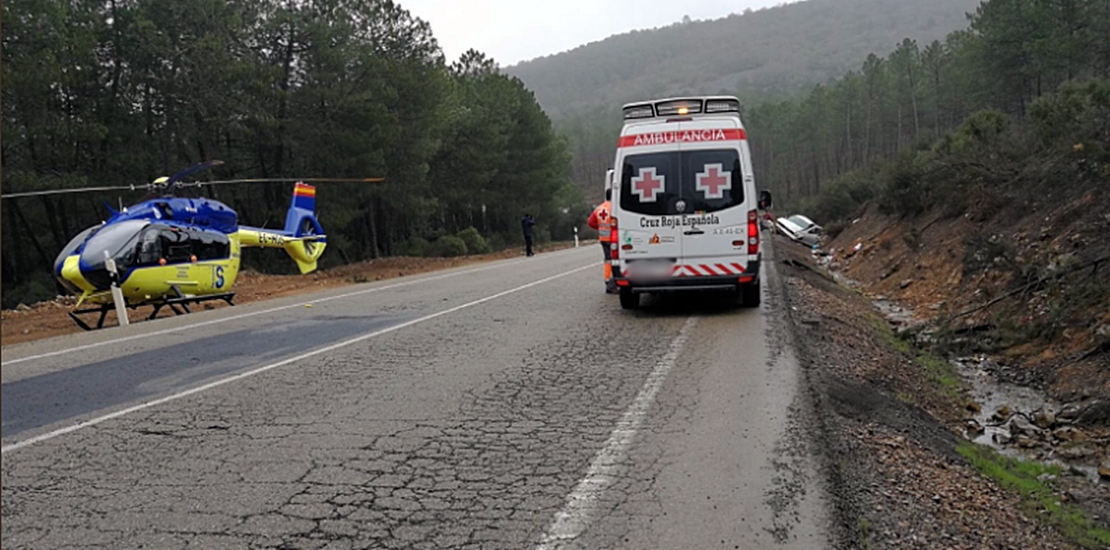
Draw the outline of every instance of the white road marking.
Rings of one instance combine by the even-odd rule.
[[[267,314],[290,309],[303,308],[307,305],[328,302],[428,282],[485,271],[501,267],[506,267],[507,263],[497,262],[496,264],[474,269],[412,280],[369,289],[351,292],[329,297],[247,313],[166,329],[108,340],[11,360],[3,359],[3,365],[11,365],[95,348],[118,343],[173,333],[180,333],[185,330],[218,324],[255,316]],[[506,262],[510,265],[535,260],[522,258],[522,259]],[[548,255],[549,258],[567,251],[559,251]]]
[[[570,545],[587,528],[601,496],[616,479],[620,465],[623,460],[666,377],[675,364],[697,321],[697,317],[689,317],[670,345],[666,353],[661,357],[634,400],[618,423],[603,447],[593,459],[585,476],[568,496],[563,509],[557,513],[553,522],[538,545],[536,550],[552,550]]]
[[[11,444],[0,448],[0,455],[89,427],[142,410],[176,400],[278,368],[282,366],[333,351],[379,336],[393,332],[474,306],[589,269],[596,268],[596,264],[592,264],[561,273],[435,313],[370,333],[356,337],[271,364],[260,367],[170,395],[97,417]]]

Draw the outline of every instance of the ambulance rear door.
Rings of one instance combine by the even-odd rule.
[[[670,279],[682,254],[681,228],[674,221],[681,205],[681,160],[678,148],[674,143],[663,146],[631,146],[621,152],[617,176],[619,209],[617,209],[619,250],[624,275],[634,283],[649,283]]]
[[[741,146],[744,133],[738,121],[714,119],[683,122],[682,131],[687,134],[714,138],[685,142],[680,146],[682,163],[680,171],[683,216],[680,237],[682,241],[682,255],[679,270],[679,276],[702,277],[741,276],[748,268],[748,234],[753,226],[750,222],[748,204],[754,204],[755,197],[747,197],[745,176],[751,173]]]

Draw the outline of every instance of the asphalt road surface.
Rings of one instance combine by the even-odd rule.
[[[4,348],[2,374],[2,545],[5,549],[85,547],[120,548],[825,548],[829,516],[807,439],[806,406],[782,313],[773,261],[766,261],[763,309],[734,309],[717,296],[649,300],[642,312],[623,312],[614,296],[604,296],[595,246],[572,250],[180,317]]]

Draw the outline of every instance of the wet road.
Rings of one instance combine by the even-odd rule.
[[[651,300],[645,310],[629,314],[602,291],[594,247],[210,312],[3,349],[2,422],[2,545],[6,548],[102,547],[107,548],[825,548],[827,514],[805,435],[806,411],[769,261],[763,311],[721,306],[718,298]]]

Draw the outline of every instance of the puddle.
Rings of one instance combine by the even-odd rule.
[[[1080,472],[1093,482],[1100,483],[1097,467],[1089,461],[1065,459],[1053,456],[1059,448],[1050,444],[1039,445],[1030,449],[1022,449],[1016,445],[999,443],[999,439],[1006,441],[1012,438],[1007,422],[1000,422],[993,418],[994,413],[1004,406],[1015,412],[1031,416],[1035,411],[1046,410],[1056,413],[1062,409],[1062,405],[1036,389],[1000,381],[994,373],[999,368],[987,360],[978,357],[957,359],[953,361],[957,371],[970,386],[970,398],[980,405],[981,410],[973,417],[985,431],[972,439],[976,443],[988,446],[1009,457],[1055,465],[1065,470]]]

